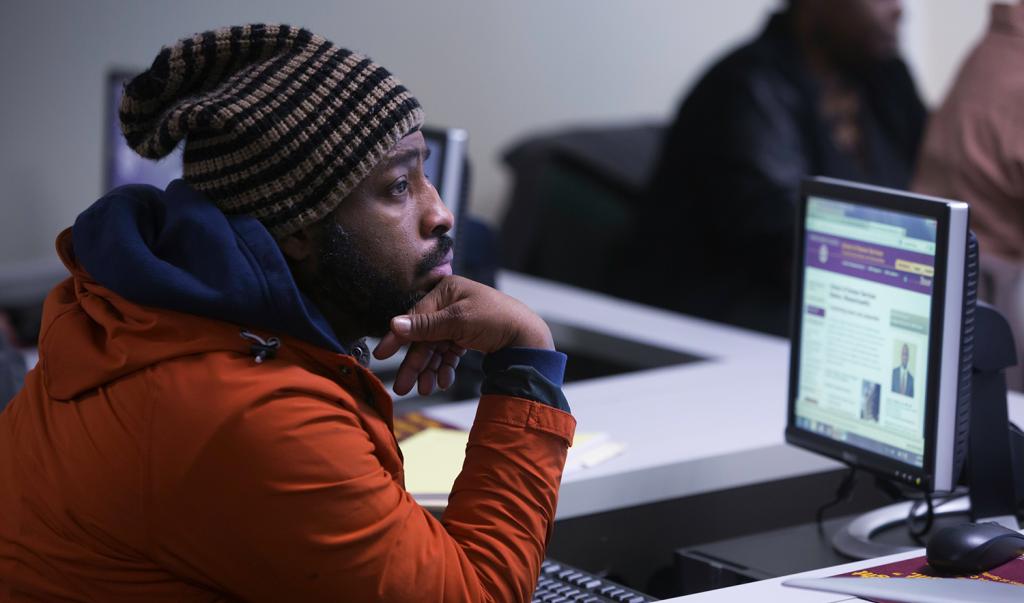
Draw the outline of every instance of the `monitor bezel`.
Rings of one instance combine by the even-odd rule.
[[[804,180],[797,215],[793,268],[794,280],[791,314],[791,354],[787,412],[786,441],[919,489],[931,491],[952,489],[955,477],[945,468],[953,465],[953,441],[944,441],[951,438],[956,415],[960,337],[960,316],[963,304],[963,266],[967,233],[967,205],[960,202],[834,179],[818,177]],[[922,467],[843,443],[796,426],[796,408],[800,368],[799,364],[802,329],[807,206],[811,196],[898,212],[936,220],[936,249],[927,362],[929,367],[925,393],[925,447]],[[956,273],[951,280],[951,266]]]

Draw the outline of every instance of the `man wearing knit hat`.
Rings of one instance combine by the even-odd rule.
[[[565,362],[543,321],[520,303],[488,287],[451,275],[451,216],[423,173],[422,111],[416,100],[382,66],[299,28],[254,24],[201,33],[162,50],[150,69],[127,85],[120,113],[128,144],[145,157],[163,157],[184,140],[184,178],[162,190],[138,185],[115,189],[91,206],[57,240],[58,251],[72,274],[46,299],[38,365],[0,419],[0,600],[271,601],[522,601],[530,598],[551,529],[562,468],[575,425],[560,387]],[[464,349],[485,351],[485,382],[462,471],[440,522],[416,504],[403,487],[402,459],[391,430],[393,401],[366,367],[365,335],[383,336],[375,354],[383,358],[410,344],[394,387],[398,393],[450,386]]]

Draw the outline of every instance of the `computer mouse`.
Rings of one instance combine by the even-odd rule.
[[[995,523],[965,523],[960,525],[950,526],[937,531],[928,543],[926,550],[928,564],[939,572],[957,574],[977,574],[1007,562],[1024,553],[1024,534]]]

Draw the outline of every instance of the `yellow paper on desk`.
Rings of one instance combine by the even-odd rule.
[[[446,494],[450,492],[463,465],[468,438],[468,432],[459,430],[440,428],[427,428],[401,441],[400,445],[404,458],[406,490],[414,494]],[[575,434],[573,450],[585,448],[588,442],[600,439],[601,434]]]
[[[406,490],[414,494],[446,494],[450,492],[455,480],[463,465],[469,432],[458,430],[431,427],[423,430],[401,441],[400,445],[404,458]]]

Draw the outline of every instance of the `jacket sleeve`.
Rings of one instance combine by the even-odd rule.
[[[561,388],[564,378],[567,356],[561,352],[528,348],[508,348],[485,356],[483,363],[484,380],[481,386],[481,393],[506,395],[536,401],[566,412],[572,412]]]
[[[203,443],[185,458],[154,460],[152,499],[149,512],[155,556],[175,573],[245,601],[526,601],[534,588],[553,520],[562,468],[575,425],[571,415],[536,402],[504,396],[483,396],[471,431],[464,465],[442,522],[420,507],[381,463],[360,415],[373,412],[368,406],[354,409],[315,397],[273,395],[253,403],[206,434],[191,434]]]

